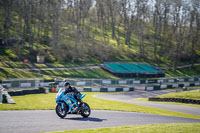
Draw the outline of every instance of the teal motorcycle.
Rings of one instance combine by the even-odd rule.
[[[80,99],[81,101],[77,101],[75,98],[73,93],[70,93],[64,94],[65,90],[64,88],[60,88],[56,96],[56,102],[57,104],[55,110],[57,115],[61,118],[67,117],[65,116],[68,114],[79,114],[83,117],[86,118],[90,115],[91,111],[91,110],[88,104],[82,101],[82,100],[86,95],[87,94],[80,94]]]

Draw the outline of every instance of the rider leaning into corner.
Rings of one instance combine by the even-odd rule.
[[[56,102],[57,104],[55,109],[58,116],[62,118],[63,118],[68,114],[79,114],[83,117],[86,118],[90,115],[91,111],[89,105],[81,100],[87,94],[81,94],[75,87],[71,87],[69,82],[65,82],[64,84],[64,88],[60,88],[59,92],[56,98]],[[64,106],[65,105],[67,106]]]
[[[64,88],[65,90],[64,94],[72,93],[74,96],[74,98],[79,102],[76,104],[80,105],[81,101],[80,98],[81,94],[75,87],[71,87],[70,83],[69,82],[65,82],[64,84]]]

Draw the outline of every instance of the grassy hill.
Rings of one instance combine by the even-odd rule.
[[[8,61],[20,62],[26,59],[37,67],[52,67],[52,65],[58,67],[67,67],[84,65],[93,64],[99,64],[105,61],[127,61],[142,62],[146,62],[153,65],[166,66],[174,66],[174,58],[169,57],[171,53],[177,44],[175,42],[172,44],[174,48],[170,49],[167,49],[169,47],[166,45],[165,47],[166,40],[165,41],[164,37],[160,40],[160,44],[157,48],[159,52],[155,58],[154,55],[154,44],[153,37],[154,33],[153,28],[151,23],[147,23],[143,37],[142,45],[140,41],[141,36],[140,36],[135,32],[132,33],[130,39],[130,45],[125,44],[125,35],[126,31],[123,25],[115,28],[118,29],[118,34],[119,41],[112,37],[112,31],[110,25],[106,25],[105,31],[93,25],[90,25],[90,31],[77,42],[77,38],[70,24],[66,27],[61,27],[70,30],[73,34],[68,33],[62,36],[56,47],[50,43],[44,43],[41,41],[37,41],[36,37],[31,39],[35,40],[33,44],[30,44],[30,42],[25,40],[23,44],[15,43],[16,42],[11,43],[6,47],[0,46],[0,55],[1,65],[8,67],[5,62]],[[190,57],[191,55],[188,51],[183,54],[185,55],[180,55],[177,65],[182,65],[191,63]],[[36,64],[37,60],[37,55],[41,55],[45,57],[45,65]],[[198,47],[195,52],[195,62],[200,62],[200,50]],[[85,23],[85,28],[89,27],[89,23]],[[18,40],[15,38],[13,39],[6,39],[9,40]],[[162,51],[163,48],[166,47],[166,50]],[[11,67],[20,67],[12,65]],[[25,66],[23,67],[29,68],[29,66]],[[16,34],[11,32],[12,35]],[[46,41],[49,42],[48,38]]]
[[[42,77],[46,79],[52,79],[55,77],[67,78],[65,77],[80,78],[118,78],[100,69],[76,70],[47,70],[37,71],[21,70],[19,69],[42,68],[75,67],[79,66],[83,66],[98,65],[106,61],[124,61],[143,62],[148,63],[154,66],[161,67],[174,67],[174,58],[169,57],[169,53],[173,52],[173,50],[178,44],[174,41],[171,45],[169,50],[168,48],[166,38],[162,35],[159,41],[160,44],[157,46],[158,52],[156,59],[154,56],[154,43],[153,39],[154,31],[151,23],[145,23],[145,29],[144,34],[142,37],[142,43],[141,40],[141,36],[134,31],[130,37],[130,46],[125,43],[126,38],[125,35],[126,31],[123,24],[119,27],[116,26],[116,34],[119,40],[117,42],[117,39],[112,37],[112,30],[111,25],[107,24],[104,29],[97,26],[86,21],[83,29],[81,29],[85,32],[81,34],[79,39],[78,36],[73,28],[73,24],[71,23],[64,27],[60,27],[64,31],[66,30],[71,31],[60,35],[60,39],[56,46],[50,43],[51,37],[52,37],[51,32],[46,40],[41,41],[41,39],[33,36],[33,41],[32,45],[28,40],[24,40],[24,44],[12,43],[5,47],[0,46],[0,79],[13,78],[19,78]],[[181,76],[185,76],[200,75],[200,66],[186,68],[173,70],[163,69],[168,77]],[[186,50],[183,55],[180,55],[179,59],[176,65],[182,65],[191,63],[190,56],[192,55]],[[195,52],[195,62],[200,62],[200,50],[198,47]],[[41,55],[45,57],[45,63],[41,64],[37,63],[37,55]],[[16,33],[10,29],[10,38],[14,37]],[[29,64],[23,63],[24,59],[29,59]],[[40,35],[46,37],[45,32]],[[84,31],[88,28],[88,32]],[[14,40],[18,40],[15,37]],[[1,33],[0,36],[1,39]]]

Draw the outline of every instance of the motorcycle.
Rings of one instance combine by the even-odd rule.
[[[64,88],[60,88],[56,96],[56,102],[57,104],[55,110],[57,115],[61,118],[67,117],[65,116],[68,114],[79,114],[83,117],[86,118],[90,115],[91,111],[89,105],[81,100],[87,95],[85,94],[80,94],[80,101],[77,101],[75,98],[73,93],[70,93],[64,94],[65,90]]]

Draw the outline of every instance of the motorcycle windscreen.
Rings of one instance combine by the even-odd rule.
[[[81,94],[81,95],[80,99],[84,98],[86,94]]]
[[[64,91],[66,90],[64,88],[60,88],[56,96],[57,97]]]

